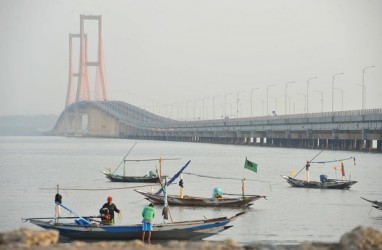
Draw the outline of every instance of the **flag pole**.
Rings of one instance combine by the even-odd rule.
[[[247,161],[247,156],[246,158],[243,170],[242,177],[242,181],[241,179],[242,185],[242,195],[244,199],[245,196],[245,181],[244,172]]]

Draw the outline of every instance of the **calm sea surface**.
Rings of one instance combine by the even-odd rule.
[[[356,157],[356,166],[350,161],[345,161],[346,175],[359,182],[349,190],[320,190],[292,188],[279,175],[287,175],[294,170],[300,170],[306,161],[318,154],[319,150],[288,149],[173,142],[141,141],[108,139],[45,137],[0,137],[0,192],[1,196],[0,215],[0,231],[12,230],[22,227],[36,227],[28,223],[22,223],[21,218],[34,217],[49,217],[54,215],[54,200],[55,190],[48,190],[58,184],[63,188],[82,188],[86,189],[132,187],[143,184],[123,183],[110,183],[100,171],[109,168],[114,169],[136,141],[137,143],[127,159],[172,158],[181,158],[181,160],[164,162],[163,174],[171,176],[191,159],[187,172],[211,176],[240,178],[244,175],[248,179],[259,181],[246,181],[246,194],[267,195],[267,200],[263,199],[256,201],[246,214],[233,223],[234,227],[216,236],[210,237],[209,240],[222,240],[231,238],[241,243],[255,242],[289,244],[305,241],[322,241],[331,242],[338,241],[341,235],[359,225],[368,226],[382,231],[382,213],[374,208],[360,197],[382,200],[382,155],[341,151],[324,151],[314,160],[328,160],[344,158],[352,156]],[[149,203],[131,189],[117,189],[106,191],[62,191],[63,203],[82,215],[98,215],[98,211],[108,196],[112,195],[117,206],[122,210],[123,218],[116,223],[141,223],[141,209]],[[220,187],[225,193],[241,193],[241,181],[212,179],[184,175],[185,194],[197,196],[211,196],[214,187]],[[187,220],[235,215],[242,209],[188,208],[171,207],[171,214],[174,220]],[[159,166],[159,162],[131,162],[125,170],[131,175],[144,175]],[[340,172],[334,172],[332,164],[311,166],[311,179],[319,180],[319,174],[327,174],[329,178],[340,177]],[[258,164],[258,174],[248,170],[242,171],[245,157]],[[169,187],[169,193],[179,194],[178,184]],[[161,223],[161,207],[157,207],[157,216],[154,222]],[[305,170],[298,176],[305,179]],[[122,174],[123,166],[117,171]],[[63,216],[69,214],[63,211]],[[142,187],[144,191],[149,187]]]

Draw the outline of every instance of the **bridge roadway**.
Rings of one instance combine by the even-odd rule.
[[[61,114],[55,126],[51,132],[53,135],[70,136],[110,137],[119,138],[200,142],[227,144],[244,144],[262,146],[311,148],[319,148],[382,152],[382,109],[375,109],[348,111],[289,115],[242,118],[234,119],[230,118],[209,120],[179,121],[159,116],[124,102],[116,101],[88,101],[74,103],[66,108]]]

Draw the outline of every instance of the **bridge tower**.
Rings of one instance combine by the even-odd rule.
[[[67,95],[66,102],[66,106],[78,101],[87,100],[107,100],[107,95],[105,71],[102,32],[102,16],[100,15],[95,16],[91,15],[80,15],[80,34],[69,34],[69,75]],[[88,60],[88,40],[87,35],[85,32],[85,21],[90,21],[98,21],[98,41],[97,60],[92,62]],[[80,44],[80,52],[78,73],[73,71],[73,50],[72,48],[73,38],[79,38]],[[96,68],[96,72],[94,92],[93,97],[91,96],[90,92],[88,67],[95,66]],[[77,77],[77,84],[76,93],[74,93],[75,90],[74,77]]]

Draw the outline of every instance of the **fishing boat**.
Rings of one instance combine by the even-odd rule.
[[[101,171],[106,177],[108,179],[113,182],[121,182],[142,183],[158,183],[160,180],[159,176],[163,175],[162,174],[162,162],[165,160],[178,160],[178,158],[174,159],[166,159],[162,158],[154,159],[126,159],[126,158],[136,144],[137,143],[135,143],[117,167],[113,172],[109,169],[107,170],[109,171]],[[143,176],[130,176],[126,175],[126,163],[129,162],[147,162],[149,161],[159,161],[160,170],[159,171],[159,175],[153,171],[149,171],[149,173]],[[121,165],[122,163],[123,165],[123,175],[121,175],[115,174]]]
[[[184,195],[183,180],[182,173],[189,163],[189,162],[167,183],[166,179],[164,186],[170,185],[174,180],[180,176],[179,187],[180,185],[180,195],[170,195],[165,192],[164,191],[162,195],[163,187],[155,193],[151,192],[145,192],[141,190],[135,189],[136,192],[146,197],[146,199],[155,204],[165,204],[177,206],[187,206],[210,207],[248,207],[252,205],[254,201],[262,198],[266,199],[266,196],[258,195],[245,195],[245,178],[240,179],[242,183],[242,194],[231,194],[223,193],[219,188],[215,188],[213,194],[211,198],[203,197],[199,197]],[[246,158],[245,162],[244,167],[252,171],[257,172],[257,164],[249,161]],[[233,179],[238,180],[235,178],[226,178],[209,176],[197,174],[185,173],[191,175],[195,175],[199,177],[210,178],[229,179]],[[230,195],[235,196],[232,198],[222,197],[225,195]]]
[[[305,166],[297,173],[290,176],[281,175],[281,177],[285,179],[292,187],[306,188],[323,189],[350,189],[352,185],[356,184],[357,182],[349,179],[345,179],[345,170],[344,166],[343,161],[348,160],[353,160],[355,166],[355,158],[351,157],[344,159],[335,160],[321,161],[312,161],[319,155],[318,153],[311,161],[307,161]],[[310,174],[309,170],[311,165],[309,164],[322,164],[333,163],[336,162],[341,162],[341,168],[334,167],[334,171],[340,171],[342,175],[342,179],[328,179],[326,175],[320,175],[320,181],[314,181],[310,180]],[[298,179],[294,178],[305,168],[306,170],[306,180]]]
[[[377,209],[382,211],[382,202],[378,201],[374,200],[376,201],[374,201],[361,197],[363,199],[371,203],[373,205],[371,206]]]
[[[266,198],[266,196],[256,195],[248,195],[232,198],[213,198],[199,197],[184,195],[183,196],[177,195],[167,195],[167,201],[169,205],[178,206],[190,206],[213,207],[248,207],[252,205],[254,201],[262,198]],[[136,192],[146,197],[146,199],[155,204],[163,204],[165,199],[164,195],[149,192],[145,192],[140,190],[135,189]]]
[[[159,181],[159,176],[155,175],[150,175],[150,172],[149,175],[141,176],[132,176],[118,175],[106,172],[107,171],[101,171],[110,181],[115,182],[122,182],[141,183],[158,183]]]
[[[296,179],[289,176],[286,176],[282,175],[283,178],[286,179],[289,184],[293,187],[309,188],[324,189],[350,189],[350,187],[356,183],[358,182],[356,181],[345,180],[335,179],[328,179],[324,181],[307,181],[299,179]]]
[[[49,230],[51,229],[59,231],[60,235],[73,240],[95,241],[120,240],[142,240],[142,224],[120,225],[103,225],[102,223],[96,222],[90,217],[78,217],[74,221],[65,223],[54,220],[54,218],[32,218],[24,219],[24,221],[29,221],[39,227]],[[157,241],[166,240],[200,240],[215,235],[232,227],[234,225],[227,225],[246,212],[242,212],[230,217],[222,217],[209,219],[199,220],[182,221],[169,223],[153,224],[151,240]]]

